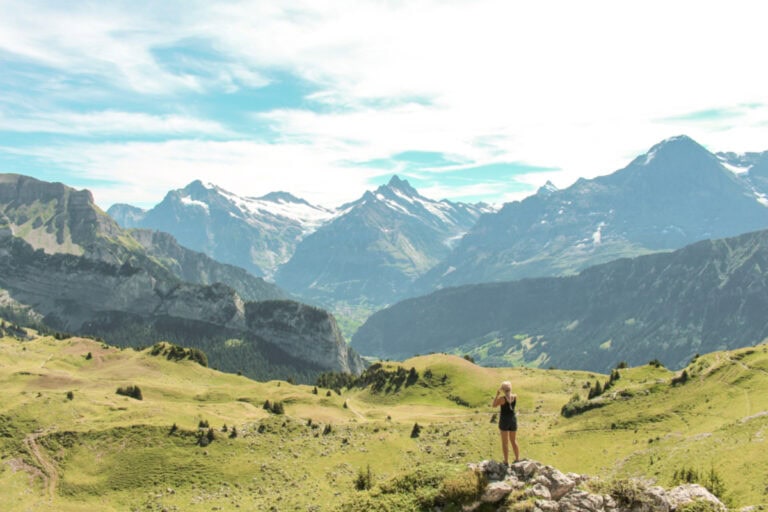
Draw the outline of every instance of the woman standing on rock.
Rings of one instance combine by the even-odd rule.
[[[512,444],[515,457],[515,462],[519,462],[519,448],[516,441],[517,425],[517,420],[515,411],[517,395],[511,393],[511,383],[505,380],[497,391],[492,407],[500,406],[499,427],[501,438],[504,463],[508,465],[509,444]]]

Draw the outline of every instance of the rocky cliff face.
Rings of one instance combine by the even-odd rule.
[[[161,339],[206,350],[212,365],[224,370],[239,371],[254,378],[296,378],[307,383],[320,371],[360,372],[363,367],[362,359],[347,347],[331,314],[289,301],[276,301],[287,296],[280,290],[238,268],[213,262],[209,257],[180,247],[170,235],[143,230],[125,231],[94,205],[90,193],[15,175],[0,175],[0,307],[26,311],[24,315],[57,330],[101,336],[118,345],[145,346]],[[271,300],[272,310],[247,302],[252,299]]]
[[[625,486],[611,485],[588,476],[571,473],[565,474],[554,468],[535,461],[523,460],[508,467],[499,462],[489,461],[468,465],[471,469],[480,474],[487,483],[481,491],[479,499],[474,503],[464,506],[464,510],[508,511],[515,510],[537,512],[671,512],[684,509],[715,512],[727,510],[724,504],[704,487],[696,484],[684,484],[668,490],[641,480],[627,480]],[[686,508],[695,505],[700,508]]]
[[[4,231],[0,241],[0,287],[15,304],[27,305],[33,317],[42,318],[45,324],[58,330],[104,336],[123,345],[143,346],[158,341],[160,333],[172,341],[201,348],[209,353],[211,364],[225,370],[241,371],[257,378],[266,376],[249,371],[249,358],[277,358],[287,374],[297,370],[304,375],[307,367],[313,372],[334,371],[358,373],[364,368],[363,360],[347,347],[332,316],[325,311],[289,301],[246,302],[231,288],[221,284],[203,286],[159,278],[142,268],[126,263],[119,266],[78,256],[62,254],[48,255]],[[222,346],[227,339],[237,339],[242,355],[233,358],[219,346],[199,345],[220,342]],[[255,356],[247,350],[249,344],[257,347]]]
[[[274,285],[251,275],[240,268],[219,263],[207,256],[180,246],[173,237],[164,233],[141,230],[125,230],[94,204],[92,195],[88,190],[77,191],[60,183],[50,183],[15,174],[0,174],[0,210],[3,216],[0,220],[14,235],[24,239],[35,249],[41,249],[48,254],[65,254],[82,255],[90,259],[117,265],[128,264],[146,269],[154,276],[174,276],[183,281],[204,285],[221,282],[233,288],[246,300],[288,299],[289,295]]]
[[[247,327],[282,347],[289,353],[297,357],[315,362],[323,367],[336,368],[349,373],[360,374],[366,367],[361,358],[348,347],[344,340],[334,317],[322,309],[291,301],[263,301],[248,304],[246,308],[246,321]]]

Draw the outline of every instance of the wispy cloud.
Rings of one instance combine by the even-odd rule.
[[[764,32],[761,6],[741,0],[722,6],[688,0],[631,2],[607,1],[511,2],[502,0],[389,2],[343,0],[327,3],[305,0],[281,2],[127,1],[80,3],[34,0],[0,0],[0,63],[3,67],[0,130],[25,138],[20,145],[6,145],[6,151],[64,171],[80,166],[98,175],[138,168],[168,168],[174,187],[198,178],[230,180],[246,193],[261,193],[266,185],[300,193],[300,184],[310,183],[328,195],[325,204],[360,193],[361,186],[392,171],[433,175],[424,185],[448,198],[496,187],[500,198],[518,197],[521,185],[533,191],[548,178],[561,188],[579,178],[612,172],[663,138],[684,132],[714,150],[764,150],[767,115],[768,70],[759,65]],[[499,164],[522,165],[507,189],[472,169]],[[433,165],[394,158],[408,152],[439,155]],[[89,145],[58,138],[53,145],[36,137],[41,134],[90,138]],[[112,194],[149,200],[151,187]],[[480,181],[468,184],[450,183],[450,172]],[[315,177],[321,173],[338,180],[332,188]],[[248,167],[259,170],[259,179],[245,179]]]
[[[213,136],[234,135],[217,121],[200,119],[177,115],[154,115],[142,113],[113,111],[83,112],[54,112],[38,113],[15,117],[0,114],[0,131],[19,132],[51,133],[84,136],[120,135],[125,136],[135,135],[146,136],[162,135],[171,136],[198,134]]]

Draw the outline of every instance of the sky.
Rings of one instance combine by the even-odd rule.
[[[149,209],[168,193],[199,178],[245,197],[281,190],[330,208],[355,199],[398,174],[429,198],[500,203],[521,199],[549,180],[562,189],[582,177],[610,174],[665,138],[685,133],[712,151],[768,151],[768,68],[764,62],[764,23],[768,9],[756,1],[560,1],[472,0],[140,1],[77,1],[0,0],[0,172],[18,173],[91,190],[99,207],[124,202]]]

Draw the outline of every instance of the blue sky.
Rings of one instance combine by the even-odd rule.
[[[256,196],[283,189],[317,204],[336,207],[399,174],[430,198],[499,203],[525,197],[548,180],[563,188],[579,178],[611,173],[664,138],[686,133],[713,151],[762,151],[768,149],[768,72],[762,62],[764,8],[757,2],[601,2],[429,1],[249,1],[77,2],[0,0],[0,172],[20,173],[92,190],[100,207],[121,201],[149,208],[169,191],[200,178],[242,195]]]

